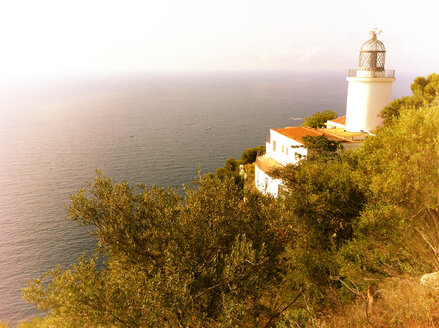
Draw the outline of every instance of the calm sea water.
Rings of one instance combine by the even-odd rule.
[[[316,111],[332,109],[343,116],[345,110],[347,85],[344,72],[337,74],[295,73],[275,73],[155,74],[150,75],[65,82],[52,85],[27,87],[27,89],[3,92],[0,104],[0,319],[14,324],[18,321],[38,314],[32,305],[25,303],[21,296],[21,287],[26,286],[28,279],[39,277],[59,263],[63,268],[74,263],[81,253],[94,250],[95,242],[87,233],[85,228],[65,219],[69,195],[85,185],[85,181],[94,178],[96,168],[117,181],[125,180],[134,185],[142,182],[164,186],[176,186],[191,182],[199,166],[204,173],[213,171],[229,157],[238,157],[244,149],[264,144],[270,128],[298,125],[302,118]],[[395,84],[394,94],[397,98],[408,93],[411,76]]]

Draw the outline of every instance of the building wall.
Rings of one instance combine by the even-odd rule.
[[[270,130],[270,140],[266,144],[266,154],[273,159],[283,165],[294,164],[298,162],[301,159],[299,158],[307,155],[307,151],[302,144],[283,135],[273,130]],[[293,147],[301,147],[299,148],[291,148]]]
[[[329,129],[336,128],[342,128],[346,127],[342,124],[334,122],[328,121],[324,124],[327,126],[325,127]]]
[[[282,180],[273,178],[268,175],[260,169],[255,165],[255,182],[257,189],[261,192],[265,194],[269,194],[276,198],[277,196],[278,198],[279,191],[279,187],[282,183]]]
[[[362,144],[362,142],[357,142],[353,143],[342,143],[343,147],[345,151],[353,151],[358,149]]]
[[[348,88],[346,115],[346,130],[352,132],[369,131],[373,131],[381,124],[382,120],[378,115],[384,107],[392,101],[392,87],[394,78],[378,78],[356,77],[348,77],[347,80],[349,81]]]

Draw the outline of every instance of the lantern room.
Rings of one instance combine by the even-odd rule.
[[[386,51],[383,43],[377,39],[377,34],[375,30],[371,30],[372,37],[363,44],[360,50],[359,63],[359,70],[370,71],[384,71],[385,59],[385,55]]]

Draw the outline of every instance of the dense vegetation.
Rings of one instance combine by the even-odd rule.
[[[426,78],[421,76],[416,78],[412,84],[411,83],[412,96],[403,97],[394,101],[385,107],[381,113],[381,116],[384,120],[384,125],[390,124],[393,118],[399,117],[401,111],[405,109],[417,109],[424,107],[439,106],[439,74],[433,73]]]
[[[99,242],[96,256],[91,259],[82,258],[68,270],[55,269],[43,278],[31,281],[23,296],[48,315],[20,325],[20,327],[346,327],[433,327],[439,323],[439,292],[419,285],[420,274],[439,270],[439,112],[437,92],[431,101],[427,99],[423,106],[397,109],[397,115],[387,116],[385,125],[356,152],[319,152],[295,166],[274,173],[285,181],[286,187],[279,200],[262,195],[236,181],[238,161],[228,160],[225,167],[215,174],[197,178],[195,188],[185,188],[183,196],[175,190],[118,183],[99,174],[89,187],[72,196],[68,218],[90,227]],[[102,255],[106,259],[103,267],[96,264]],[[249,151],[247,164],[252,163],[254,151]]]
[[[337,114],[334,111],[330,110],[326,110],[321,112],[317,112],[307,118],[306,117],[302,126],[306,126],[314,128],[320,128],[325,127],[325,123],[329,120],[331,120],[337,118]]]
[[[243,188],[245,184],[252,184],[254,180],[254,163],[258,155],[261,155],[265,153],[265,146],[258,146],[260,147],[249,148],[244,151],[241,156],[240,160],[236,160],[236,159],[232,157],[227,159],[225,163],[224,167],[219,167],[214,174],[209,173],[204,178],[209,178],[216,177],[223,181],[227,178],[229,179],[233,179],[236,185]]]

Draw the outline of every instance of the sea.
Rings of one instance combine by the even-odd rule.
[[[143,183],[167,187],[178,187],[184,184],[191,184],[199,168],[202,173],[213,172],[230,157],[238,158],[244,149],[265,144],[269,129],[300,125],[305,117],[315,112],[330,109],[342,116],[345,112],[347,88],[346,72],[289,72],[212,72],[144,73],[69,79],[50,82],[7,85],[0,89],[0,320],[15,325],[20,321],[41,314],[22,298],[21,288],[27,286],[28,280],[41,277],[45,273],[59,265],[64,269],[73,264],[83,253],[91,255],[96,245],[95,239],[88,234],[88,229],[66,219],[69,196],[95,177],[97,168],[117,182],[126,181],[132,185]],[[415,76],[408,74],[397,78],[393,93],[395,98],[410,94],[409,85]]]

